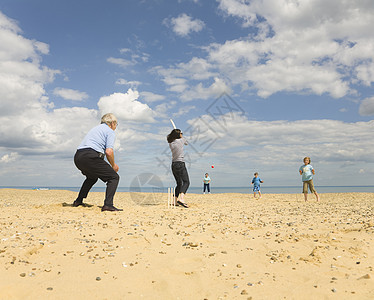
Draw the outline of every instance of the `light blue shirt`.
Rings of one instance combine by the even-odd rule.
[[[306,165],[304,164],[299,169],[302,173],[302,181],[308,181],[313,179],[313,174],[312,172],[313,168],[310,164]]]
[[[253,185],[254,183],[254,188],[256,186],[260,187],[260,184],[262,180],[258,177],[256,178],[255,176],[252,180]]]
[[[209,176],[208,177],[204,177],[203,181],[204,181],[205,184],[208,184],[210,180],[211,180]]]
[[[110,148],[112,149],[114,148],[115,136],[114,130],[111,129],[108,125],[104,123],[97,126],[91,129],[87,134],[77,149],[81,149],[90,148],[96,151],[104,154],[106,149]]]

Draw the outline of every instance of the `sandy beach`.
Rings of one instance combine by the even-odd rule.
[[[50,190],[44,191],[1,189],[0,197],[0,299],[374,299],[374,193],[321,194],[321,200],[318,204],[311,194],[305,203],[302,194],[266,194],[259,200],[253,199],[253,194],[188,194],[189,209],[179,208],[167,209],[167,194],[116,193],[114,206],[124,208],[123,212],[101,212],[100,207],[103,203],[104,193],[90,193],[86,201],[90,207],[70,207],[77,192]]]

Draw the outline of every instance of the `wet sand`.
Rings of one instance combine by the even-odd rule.
[[[41,191],[0,189],[0,299],[374,299],[374,193],[363,193],[321,194],[321,201],[317,203],[313,195],[305,203],[302,194],[265,194],[260,200],[255,200],[252,194],[216,194],[208,195],[188,194],[187,198],[190,208],[167,209],[167,194],[116,193],[115,206],[123,208],[124,212],[101,212],[100,207],[103,203],[104,193],[92,192],[86,200],[90,207],[70,207],[77,193],[68,191]]]

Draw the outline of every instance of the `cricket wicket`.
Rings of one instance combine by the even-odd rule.
[[[168,209],[171,208],[175,208],[174,193],[174,188],[168,188]]]

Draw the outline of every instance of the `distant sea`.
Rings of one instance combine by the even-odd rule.
[[[374,186],[316,186],[317,193],[345,193],[358,192],[374,193]],[[302,193],[302,186],[264,186],[260,188],[262,193],[275,194],[287,194]],[[80,187],[67,187],[45,186],[0,186],[1,189],[8,188],[31,190],[35,189],[38,190],[67,190],[77,192],[79,192]],[[225,193],[241,193],[246,194],[253,193],[251,187],[217,187],[211,186],[211,192],[216,194]],[[118,187],[117,192],[167,192],[167,187],[158,187],[145,186],[141,187]],[[190,187],[187,192],[197,194],[202,193],[202,187]],[[94,187],[90,191],[97,192],[104,192],[106,187]]]

